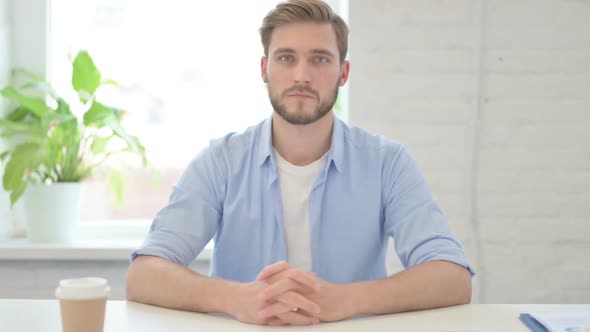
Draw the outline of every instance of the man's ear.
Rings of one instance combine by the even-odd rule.
[[[264,83],[266,83],[268,82],[267,73],[267,58],[264,56],[262,56],[261,59],[261,76]]]
[[[348,60],[345,60],[341,66],[340,77],[340,86],[344,86],[345,84],[348,80],[350,72],[350,64]]]

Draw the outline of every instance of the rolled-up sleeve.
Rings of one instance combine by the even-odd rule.
[[[440,260],[452,262],[468,269],[472,276],[475,274],[473,268],[468,260],[460,243],[451,232],[446,218],[437,204],[425,179],[416,163],[403,146],[399,146],[394,149],[385,149],[382,178],[384,222],[384,231],[394,239],[395,250],[402,264],[406,268],[434,260]]]
[[[190,164],[174,187],[168,204],[158,212],[154,219],[147,237],[141,246],[132,252],[131,257],[132,262],[138,255],[149,255],[161,257],[182,265],[189,265],[198,255],[215,234],[221,218],[223,197],[225,193],[224,163],[217,161],[215,156],[221,154],[210,146],[199,154]]]

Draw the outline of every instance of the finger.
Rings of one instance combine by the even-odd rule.
[[[287,278],[291,279],[297,282],[301,285],[309,289],[309,291],[319,291],[320,287],[320,279],[312,272],[307,272],[295,269],[290,269],[277,274],[271,277],[267,280],[271,285],[277,283],[279,280]]]
[[[311,317],[315,317],[319,316],[320,308],[316,303],[295,292],[290,291],[280,295],[274,302],[266,302],[270,304],[259,306],[258,314],[259,318],[267,318],[291,311],[295,311]]]
[[[265,301],[270,300],[284,292],[291,291],[297,291],[301,286],[299,283],[291,279],[284,279],[272,284],[267,286],[259,293],[258,297],[259,301]]]
[[[284,261],[280,261],[276,263],[275,263],[264,268],[258,275],[256,280],[264,280],[274,275],[290,268],[292,267],[286,262]]]
[[[274,317],[280,314],[281,314],[293,311],[294,307],[291,306],[287,304],[280,302],[276,302],[266,307],[262,310],[261,310],[257,313],[259,318],[261,319],[265,319]],[[302,309],[300,313],[305,314],[305,313]],[[299,309],[296,311],[299,312]],[[312,316],[314,315],[310,315],[308,316]]]
[[[279,315],[291,312],[295,312],[302,315],[309,317],[315,317],[319,318],[320,317],[316,314],[311,313],[302,309],[296,308],[296,309],[290,306],[280,302],[278,302],[262,310],[257,313],[258,316],[262,321],[267,323],[271,320],[276,319]]]
[[[282,321],[290,325],[309,325],[318,324],[320,320],[319,319],[318,317],[311,317],[303,315],[297,312],[286,312],[288,313],[279,314],[277,317]]]
[[[261,311],[267,307],[277,302],[278,301],[272,300],[261,300],[259,299],[257,307],[257,310]]]
[[[307,294],[319,290],[319,283],[316,285],[303,285],[296,281],[290,278],[286,278],[278,281],[272,284],[268,285],[259,293],[258,298],[260,302],[273,300],[277,296],[288,291],[292,291],[297,292],[303,294]],[[310,287],[316,287],[315,289]]]
[[[313,302],[300,294],[290,291],[277,296],[276,299],[277,301],[288,305],[292,308],[298,308],[310,313],[310,314],[314,316],[318,316],[320,312],[320,308],[319,305]]]
[[[269,320],[267,324],[270,326],[283,326],[288,325],[290,324],[278,318],[274,318],[274,319]]]

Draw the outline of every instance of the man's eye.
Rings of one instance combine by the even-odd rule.
[[[325,57],[321,56],[317,57],[316,58],[316,62],[323,63],[327,62],[329,60]]]
[[[289,55],[282,55],[278,58],[282,61],[284,61],[288,62],[293,61],[293,56]]]

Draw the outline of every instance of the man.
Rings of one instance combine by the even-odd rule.
[[[272,117],[240,134],[230,134],[214,142],[194,159],[173,190],[169,204],[157,214],[145,243],[133,253],[127,284],[127,295],[130,300],[185,310],[227,313],[246,323],[275,325],[306,324],[340,320],[360,314],[383,314],[468,303],[471,295],[471,268],[458,241],[451,235],[447,224],[415,162],[400,144],[347,125],[335,118],[332,111],[339,89],[348,80],[350,64],[346,59],[348,30],[344,22],[319,0],[291,0],[280,4],[265,17],[260,31],[265,53],[261,60],[261,76],[266,83],[274,112]],[[210,277],[198,274],[187,267],[214,236],[215,242]],[[389,237],[393,237],[396,251],[407,270],[392,276],[386,276],[385,257]]]

